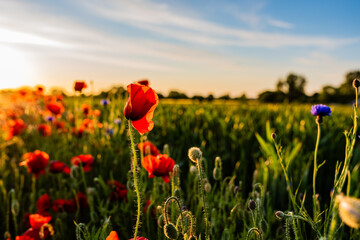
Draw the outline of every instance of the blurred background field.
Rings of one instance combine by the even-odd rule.
[[[313,153],[316,139],[316,128],[315,117],[310,114],[311,106],[306,104],[262,104],[256,101],[246,102],[221,100],[207,101],[162,99],[156,109],[154,116],[155,128],[144,137],[170,156],[180,168],[181,198],[185,208],[193,212],[198,222],[198,228],[202,230],[201,215],[201,208],[198,197],[197,177],[189,171],[192,164],[187,155],[189,147],[198,146],[203,152],[205,172],[211,187],[207,192],[213,239],[243,239],[252,225],[251,215],[247,205],[250,198],[255,198],[261,195],[264,218],[263,229],[265,239],[284,239],[283,221],[276,219],[274,213],[278,210],[286,210],[290,209],[286,183],[277,159],[271,138],[273,132],[277,134],[276,141],[283,146],[284,158],[289,166],[289,174],[293,188],[299,187],[299,194],[308,194],[304,205],[311,209]],[[11,102],[9,94],[2,103],[1,120],[3,127],[1,142],[0,183],[0,232],[10,231],[14,236],[23,232],[27,213],[33,213],[37,210],[34,200],[47,193],[52,200],[74,198],[77,192],[87,193],[91,208],[78,210],[72,213],[49,210],[55,232],[54,239],[75,239],[75,223],[86,223],[89,231],[98,229],[109,216],[112,228],[117,231],[120,239],[129,239],[132,233],[135,216],[134,195],[131,184],[129,138],[127,132],[126,120],[123,114],[125,99],[118,95],[109,96],[109,105],[100,104],[102,98],[84,97],[69,97],[62,100],[66,109],[57,120],[64,122],[65,126],[57,129],[55,124],[46,119],[44,98],[18,97]],[[345,150],[345,138],[343,133],[352,127],[352,105],[331,105],[332,111],[331,117],[326,117],[322,126],[322,134],[318,154],[318,162],[327,161],[319,170],[317,185],[322,209],[329,202],[336,162],[344,160]],[[51,160],[57,160],[71,166],[70,159],[80,154],[90,154],[95,158],[91,171],[85,173],[86,185],[78,169],[72,167],[71,175],[50,173],[48,169],[36,179],[36,196],[31,195],[34,178],[27,172],[26,167],[19,166],[24,153],[40,150],[49,154]],[[165,183],[159,178],[148,179],[148,173],[140,166],[141,186],[143,208],[141,235],[150,239],[165,239],[161,229],[157,227],[157,206],[162,204],[170,194],[170,184]],[[9,110],[14,111],[27,125],[26,130],[21,134],[5,141],[6,123],[10,119]],[[107,180],[115,180],[127,187],[127,198],[110,201],[111,186],[107,184]],[[359,197],[358,174],[359,164],[354,160],[352,176],[353,184],[350,189],[351,196]],[[213,179],[214,160],[218,155],[222,160],[222,179],[217,181]],[[37,128],[41,122],[51,126],[51,135],[42,137]],[[19,207],[14,213],[13,202],[9,196],[12,188]],[[89,123],[80,135],[73,128],[84,124],[84,119]],[[311,239],[313,235],[306,225],[303,239]],[[84,113],[83,104],[89,104],[89,114]],[[341,234],[348,237],[349,229],[344,227]],[[359,150],[356,146],[353,159],[359,158]],[[135,142],[141,141],[137,133]],[[262,188],[256,187],[257,182],[261,184]],[[13,225],[15,220],[18,226]]]

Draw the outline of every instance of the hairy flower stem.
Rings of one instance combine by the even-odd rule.
[[[315,225],[317,222],[318,213],[319,209],[317,209],[317,205],[316,190],[316,177],[318,169],[317,160],[317,154],[319,143],[321,132],[320,123],[317,121],[316,120],[318,129],[316,144],[314,154],[314,161],[313,180],[313,217]]]
[[[137,239],[137,235],[140,222],[141,207],[141,203],[139,187],[137,172],[137,158],[135,146],[132,134],[131,125],[131,120],[128,120],[129,131],[129,135],[131,143],[131,147],[133,152],[133,160],[132,164],[133,166],[132,171],[133,169],[134,186],[136,194],[137,202],[137,215],[135,228],[134,235],[134,239]]]
[[[200,190],[200,194],[203,202],[204,215],[205,229],[205,239],[209,239],[209,232],[208,234],[209,229],[208,229],[209,227],[207,210],[206,199],[206,195],[203,184],[203,176],[201,164],[201,160],[199,157],[197,160],[197,165],[199,177]]]

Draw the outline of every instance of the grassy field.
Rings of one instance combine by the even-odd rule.
[[[149,140],[163,153],[173,159],[178,167],[167,184],[160,177],[148,178],[148,173],[140,164],[144,156],[137,151],[142,213],[139,235],[151,240],[158,239],[167,239],[159,226],[165,223],[157,219],[163,217],[165,207],[169,222],[174,223],[178,232],[186,232],[189,238],[190,215],[193,214],[192,234],[204,240],[207,229],[211,239],[325,239],[360,239],[359,231],[342,223],[334,196],[342,193],[354,197],[359,197],[359,146],[355,142],[358,135],[354,128],[354,114],[352,106],[330,105],[332,114],[323,118],[321,125],[321,135],[316,156],[319,167],[316,178],[316,198],[314,203],[313,190],[314,151],[318,133],[316,119],[310,112],[312,105],[272,105],[231,101],[200,102],[188,100],[163,100],[159,102],[154,114],[154,128],[142,137],[133,129],[135,144]],[[127,122],[123,113],[126,100],[110,95],[108,105],[101,105],[101,99],[76,97],[61,99],[52,99],[39,94],[29,92],[25,94],[2,94],[0,106],[0,122],[3,128],[0,144],[0,232],[12,240],[29,230],[29,214],[39,213],[43,216],[51,216],[51,228],[44,227],[49,239],[105,239],[113,229],[121,239],[132,239],[136,217],[136,196],[133,186],[133,174],[131,170],[131,149]],[[25,154],[37,150],[49,154],[49,163],[44,167],[46,172],[35,175],[22,162]],[[187,155],[190,147],[199,147],[202,152],[202,176]],[[88,172],[84,162],[78,166],[71,158],[90,153],[94,160]],[[62,103],[65,109],[56,116],[45,110],[50,101]],[[27,127],[9,138],[14,119],[22,119]],[[50,160],[56,160],[66,164],[70,169],[58,172],[50,171]],[[341,171],[347,164],[341,184],[334,187],[334,177],[337,169]],[[181,212],[173,199],[166,208],[163,203],[172,195],[180,202]],[[51,133],[37,130],[42,123],[50,127]],[[45,194],[49,195],[46,204],[38,200]],[[181,224],[180,212],[185,215],[186,227]],[[221,168],[218,162],[215,170],[215,157],[221,158]],[[205,197],[207,211],[204,215],[203,202]],[[123,185],[115,185],[112,180],[117,181]]]

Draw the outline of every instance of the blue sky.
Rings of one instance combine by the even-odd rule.
[[[360,69],[360,23],[358,16],[360,1],[247,1],[243,0],[209,1],[172,0],[162,1],[138,0],[127,1],[119,0],[67,0],[59,1],[37,0],[28,1],[2,0],[0,6],[0,88],[17,87],[21,85],[31,85],[60,86],[70,91],[75,79],[93,80],[96,91],[106,89],[113,85],[126,85],[134,81],[147,78],[154,89],[165,94],[170,90],[177,89],[192,95],[199,94],[205,95],[212,93],[218,96],[228,93],[235,97],[243,93],[254,98],[258,93],[267,89],[273,89],[277,80],[292,72],[305,76],[308,81],[306,89],[308,93],[320,90],[322,86],[329,84],[337,86],[343,81],[346,72]]]

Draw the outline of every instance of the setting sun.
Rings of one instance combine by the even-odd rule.
[[[20,87],[26,85],[34,85],[32,78],[34,74],[34,67],[32,63],[28,60],[26,55],[19,51],[10,47],[0,45],[0,89],[15,88]]]

